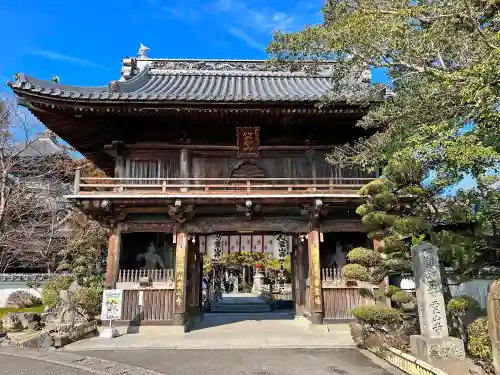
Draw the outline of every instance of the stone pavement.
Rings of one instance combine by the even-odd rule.
[[[274,348],[354,348],[355,344],[352,339],[348,324],[340,324],[330,327],[329,333],[324,326],[311,330],[308,322],[304,319],[294,319],[288,314],[273,313],[259,314],[206,314],[204,320],[197,329],[187,333],[180,333],[178,327],[165,327],[163,333],[158,333],[158,328],[154,328],[151,333],[127,334],[111,339],[96,337],[76,342],[64,347],[64,351],[107,350],[171,349],[251,349]]]
[[[56,351],[38,351],[30,349],[20,349],[9,347],[0,348],[0,375],[19,375],[23,374],[44,375],[58,375],[69,374],[82,375],[86,374],[109,375],[121,374],[140,375],[165,375],[162,373],[141,367],[128,364],[109,361],[109,360]]]

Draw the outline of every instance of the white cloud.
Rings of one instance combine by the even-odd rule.
[[[164,6],[161,8],[165,11],[172,17],[180,19],[186,22],[190,22],[195,21],[199,18],[199,14],[195,11],[190,8],[182,7],[174,7]]]
[[[228,30],[232,35],[242,40],[243,41],[248,45],[261,51],[264,51],[266,47],[265,45],[259,42],[244,31],[238,28],[232,27]]]
[[[275,11],[267,7],[261,8],[252,8],[242,1],[236,0],[219,0],[211,5],[212,10],[216,12],[225,12],[230,13],[233,17],[233,22],[261,33],[269,34],[278,29],[284,31],[289,31],[295,19],[293,15],[280,11]]]
[[[59,61],[64,61],[72,63],[76,65],[82,66],[93,67],[103,67],[103,66],[92,61],[72,56],[59,53],[55,51],[35,48],[28,51],[29,54],[45,58],[50,60]]]

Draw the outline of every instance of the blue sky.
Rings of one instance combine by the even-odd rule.
[[[1,0],[0,5],[1,18],[0,31],[5,38],[0,54],[0,76],[2,84],[18,71],[41,78],[49,79],[56,75],[60,77],[61,83],[84,85],[105,85],[111,80],[119,78],[122,58],[136,55],[140,42],[150,47],[149,56],[167,58],[241,58],[266,59],[264,50],[274,30],[295,31],[302,29],[305,25],[322,22],[321,8],[324,0],[276,0],[271,2],[262,0],[120,0],[55,1],[27,0]],[[377,80],[384,79],[377,74]],[[7,90],[3,85],[0,91]]]
[[[147,56],[161,58],[266,59],[265,48],[274,30],[279,29],[287,32],[298,31],[308,24],[314,24],[322,21],[321,9],[324,0],[275,0],[271,2],[262,0],[91,0],[83,1],[1,0],[0,5],[1,22],[0,32],[5,38],[0,53],[0,95],[10,95],[10,90],[5,84],[17,71],[43,79],[50,79],[57,74],[63,84],[86,85],[106,85],[109,81],[120,78],[121,59],[127,56],[135,56],[141,42],[151,48]],[[383,72],[373,72],[373,82],[388,82]]]

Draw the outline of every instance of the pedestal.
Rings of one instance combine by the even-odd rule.
[[[100,332],[99,337],[106,338],[112,338],[117,337],[119,336],[119,332],[116,328],[112,327],[108,327],[106,328],[105,328]]]
[[[260,274],[256,274],[253,279],[253,283],[252,292],[261,292],[263,283],[264,283],[264,276],[259,273]]]
[[[465,349],[463,340],[455,337],[432,338],[420,335],[411,335],[410,340],[411,352],[419,358],[427,362],[431,362],[433,357],[435,358],[452,359],[465,359]]]

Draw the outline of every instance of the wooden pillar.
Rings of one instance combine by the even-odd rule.
[[[183,228],[177,233],[176,246],[176,259],[175,278],[174,323],[176,325],[185,325],[186,321],[186,315],[187,303],[186,299],[187,295],[186,291],[187,285],[187,270],[188,264],[187,259],[188,252],[187,235],[184,228]]]
[[[119,265],[120,252],[121,246],[121,234],[118,225],[112,225],[111,231],[108,242],[107,265],[105,278],[106,286],[112,289],[116,288],[116,283]]]
[[[182,183],[187,186],[190,182],[191,181],[187,180],[187,179],[191,177],[191,168],[190,151],[187,149],[181,149],[180,154],[180,177],[184,179]]]
[[[305,261],[307,261],[306,253],[305,248],[305,243],[299,239],[297,250],[297,254],[296,259],[297,257],[298,289],[298,301],[299,306],[304,307],[305,303],[306,303],[305,299],[306,285]]]
[[[311,296],[310,306],[311,320],[313,324],[323,324],[323,301],[320,264],[319,222],[318,220],[312,220],[311,225],[311,229],[308,235],[308,239],[309,269],[309,273]]]
[[[297,238],[293,236],[292,243],[292,250],[290,254],[291,272],[291,281],[292,295],[292,299],[296,307],[297,307],[298,295],[298,283],[297,260]]]
[[[306,157],[308,165],[310,172],[311,181],[314,185],[316,182],[317,175],[316,171],[315,150],[309,149],[310,150],[306,150]]]

